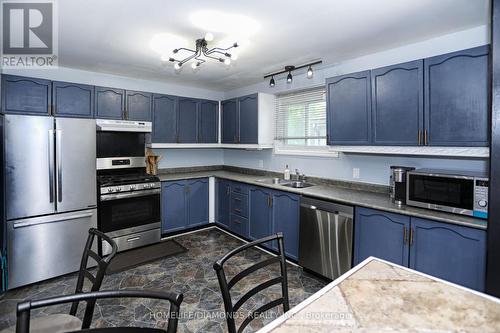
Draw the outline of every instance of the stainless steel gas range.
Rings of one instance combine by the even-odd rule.
[[[151,123],[118,121],[114,125],[110,120],[105,121],[107,126],[99,126],[98,119],[97,146],[98,213],[98,228],[116,241],[119,251],[122,251],[154,243],[159,242],[161,237],[161,184],[159,178],[146,173],[145,150],[145,134],[151,131]],[[110,252],[106,242],[101,245],[102,254],[106,254]]]

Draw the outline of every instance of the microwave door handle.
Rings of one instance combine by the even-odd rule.
[[[52,203],[54,202],[54,130],[48,130],[48,148],[49,170],[49,202]]]
[[[58,202],[62,202],[63,200],[62,178],[62,165],[63,161],[62,154],[62,130],[56,130],[56,159],[57,163],[56,167],[57,171],[57,192]]]

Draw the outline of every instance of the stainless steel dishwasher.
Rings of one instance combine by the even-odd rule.
[[[331,279],[337,278],[352,267],[353,219],[353,207],[343,205],[331,202],[323,201],[306,197],[301,198],[300,213],[299,256],[299,264],[305,268]]]

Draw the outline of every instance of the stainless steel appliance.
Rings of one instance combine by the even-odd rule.
[[[421,169],[408,172],[407,191],[407,204],[413,206],[465,215],[488,219],[488,194],[489,180],[486,173],[443,170]]]
[[[299,264],[305,268],[331,279],[337,278],[352,267],[353,227],[353,207],[347,206],[306,197],[301,198],[300,213],[299,254]]]
[[[96,152],[95,129],[95,120],[16,115],[5,115],[6,192],[8,283],[9,289],[76,271],[79,267],[82,250],[86,242],[88,229],[97,226],[96,193],[96,175],[95,160]]]
[[[391,166],[390,169],[391,169],[390,180],[391,194],[390,194],[392,202],[400,206],[406,204],[406,188],[407,172],[411,171],[416,169],[413,167],[395,166]]]
[[[121,251],[159,242],[161,238],[161,184],[158,177],[146,174],[145,143],[145,134],[151,131],[151,123],[145,122],[110,121],[97,120],[98,127],[97,138],[97,163],[99,192],[98,215],[98,229],[114,239],[118,246],[118,250]],[[106,242],[103,242],[101,250],[103,254],[107,254],[111,250]]]

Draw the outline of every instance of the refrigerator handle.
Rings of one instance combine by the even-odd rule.
[[[48,130],[48,135],[49,147],[48,151],[49,157],[49,200],[51,203],[54,202],[54,130]]]
[[[62,130],[56,130],[56,159],[57,163],[56,167],[57,173],[57,192],[58,202],[62,202],[63,200],[62,178],[62,151],[61,147],[62,143]]]

